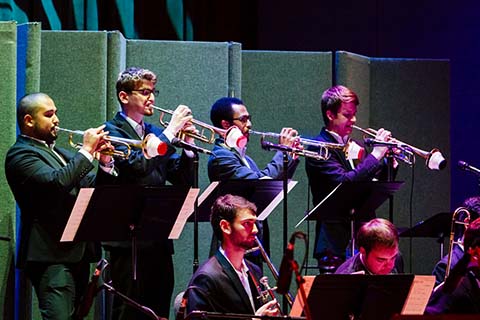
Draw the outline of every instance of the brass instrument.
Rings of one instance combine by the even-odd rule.
[[[298,137],[300,144],[305,148],[299,148],[291,147],[291,152],[300,156],[312,158],[319,160],[326,160],[330,157],[329,149],[338,149],[343,150],[346,146],[343,144],[333,143]],[[250,129],[248,133],[261,136],[262,142],[262,146],[265,138],[275,139],[279,139],[281,135],[279,133],[267,132],[262,132],[251,130]],[[313,151],[304,149],[308,146],[310,146],[319,148],[318,151]],[[280,145],[273,145],[274,146],[282,146]]]
[[[464,207],[459,207],[453,212],[452,217],[451,224],[451,228],[449,240],[449,249],[446,269],[445,274],[445,279],[448,277],[451,267],[452,254],[454,245],[462,243],[463,242],[455,239],[455,226],[460,225],[464,226],[464,231],[467,229],[470,222],[470,218],[471,216],[469,211]],[[462,220],[458,219],[461,213],[465,213],[465,218]]]
[[[415,159],[414,155],[418,155],[426,160],[426,165],[429,169],[434,170],[439,170],[443,169],[446,165],[446,161],[439,149],[435,148],[428,152],[418,148],[394,138],[392,138],[388,141],[390,142],[398,144],[403,148],[402,153],[398,154],[393,154],[395,158],[409,165],[413,165],[415,163]],[[378,131],[370,128],[364,129],[360,127],[353,125],[353,128],[360,131],[369,136],[375,137]]]
[[[149,137],[149,136],[142,140],[138,140],[122,138],[109,136],[105,136],[103,139],[110,142],[114,145],[121,145],[126,147],[126,151],[108,150],[101,151],[102,154],[117,157],[124,159],[128,159],[130,155],[131,151],[131,147],[136,147],[142,149],[146,156],[146,143]],[[73,148],[80,149],[83,145],[80,143],[75,143],[73,136],[78,135],[84,136],[85,131],[77,130],[73,130],[62,128],[57,126],[54,130],[65,132],[69,134],[69,143]]]
[[[278,282],[279,274],[277,270],[271,261],[263,246],[259,240],[258,237],[255,237],[256,247],[253,248],[249,250],[247,250],[246,254],[249,253],[256,251],[260,251],[261,255],[271,272],[276,282],[277,280]],[[293,304],[294,299],[291,293],[289,291],[285,296],[286,299],[291,307]],[[276,289],[276,287],[272,288],[267,287],[264,283],[264,285],[266,288],[268,295],[272,297],[273,298],[275,297],[273,293]],[[260,290],[258,291],[261,293],[261,297],[262,295],[262,291]],[[263,277],[260,281],[261,283],[262,281]],[[269,281],[267,280],[269,279],[265,280],[263,281]],[[281,310],[280,307],[279,310]]]
[[[226,130],[218,128],[195,119],[192,119],[192,123],[196,126],[200,127],[201,129],[199,133],[187,132],[180,131],[177,137],[182,140],[184,140],[185,136],[188,136],[205,143],[213,144],[215,140],[215,133],[222,135],[226,134]],[[172,110],[165,109],[152,105],[151,106],[152,108],[161,112],[159,119],[161,125],[166,128],[169,123],[164,120],[166,114],[173,115],[174,111]]]

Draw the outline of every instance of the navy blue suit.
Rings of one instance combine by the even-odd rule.
[[[306,170],[313,198],[313,206],[317,205],[325,197],[340,183],[350,181],[369,181],[376,177],[381,173],[382,169],[386,168],[383,161],[378,160],[369,153],[354,169],[345,156],[344,150],[330,150],[330,157],[326,160],[318,160],[311,158],[306,158]],[[344,256],[349,240],[350,233],[349,218],[349,211],[344,212],[338,212],[336,217],[328,220],[317,221],[316,232],[316,240],[314,254],[317,257],[327,250],[338,256]],[[333,143],[338,143],[332,135],[323,128],[315,140]]]
[[[132,279],[131,256],[131,242],[108,242],[103,245],[110,252],[111,276],[113,284],[116,289],[155,311],[160,316],[168,318],[171,298],[174,284],[174,273],[172,257],[173,251],[173,242],[165,238],[157,241],[138,241],[137,280],[135,284]],[[181,156],[175,153],[175,148],[171,145],[161,129],[145,122],[145,135],[153,133],[169,146],[166,155],[146,159],[140,148],[133,148],[128,159],[116,159],[115,164],[118,169],[118,177],[112,177],[108,184],[157,186],[164,186],[167,180],[174,185],[191,185],[193,174],[193,160],[183,152]],[[141,138],[121,114],[117,113],[114,118],[106,123],[105,131],[109,131],[110,136],[137,140]],[[147,317],[130,307],[123,305],[119,299],[114,300],[113,319],[142,319]],[[119,146],[117,150],[123,150],[127,147]]]
[[[255,310],[253,310],[248,296],[236,272],[223,254],[218,251],[214,255],[202,265],[198,269],[193,276],[185,294],[188,300],[187,305],[187,313],[197,310],[203,311],[227,313],[254,314]],[[259,294],[254,284],[249,276],[249,283],[256,310],[262,305],[257,298]],[[260,279],[261,273],[258,267],[246,261],[249,273],[253,273],[256,279]]]

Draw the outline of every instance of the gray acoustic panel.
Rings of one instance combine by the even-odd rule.
[[[5,158],[6,153],[9,147],[14,143],[16,135],[16,79],[17,66],[16,62],[17,56],[17,26],[15,22],[0,22],[0,67],[2,71],[2,80],[0,83],[0,107],[2,115],[0,122],[2,128],[1,132],[0,155],[1,153],[0,188],[0,201],[2,205],[0,207],[0,236],[5,237],[5,240],[0,240],[0,274],[3,280],[0,292],[0,317],[4,318],[13,317],[14,275],[15,272],[13,268],[14,262],[15,237],[14,233],[15,227],[15,202],[6,180],[4,168]],[[7,238],[11,239],[9,242]]]
[[[126,45],[127,41],[121,33],[117,31],[108,33],[108,49],[107,72],[107,112],[106,119],[112,119],[119,109],[119,103],[117,99],[115,84],[121,71],[125,70],[126,58]]]
[[[242,98],[252,116],[253,129],[257,131],[269,131],[279,133],[283,127],[293,127],[304,137],[314,137],[320,132],[323,122],[320,110],[320,101],[322,92],[332,84],[332,53],[316,52],[279,52],[257,51],[242,51]],[[288,237],[292,233],[294,227],[301,219],[306,211],[312,207],[308,189],[308,182],[305,171],[305,162],[302,157],[293,179],[299,182],[288,195]],[[271,257],[274,264],[278,267],[284,250],[283,236],[283,205],[281,202],[269,218],[271,241]],[[258,163],[259,167],[263,167],[273,158],[274,152],[261,150],[259,137],[251,137],[247,153]],[[311,243],[309,260],[312,256],[314,233],[314,222],[304,222],[298,229],[310,233]],[[304,247],[302,243],[295,255],[301,259]]]
[[[106,119],[107,83],[107,32],[42,31],[41,81],[40,86],[41,91],[51,96],[57,106],[61,127],[72,129],[83,130],[101,125]],[[63,147],[66,142],[62,136],[61,142]]]
[[[450,79],[449,62],[445,60],[389,59],[360,57],[351,53],[341,52],[337,54],[337,83],[343,83],[359,93],[361,106],[359,110],[368,109],[368,121],[360,120],[360,112],[358,123],[377,129],[381,127],[391,130],[394,137],[427,153],[434,148],[439,148],[446,159],[450,159],[450,95],[449,91]],[[407,182],[395,195],[394,200],[393,222],[399,227],[409,227],[437,213],[450,210],[450,166],[441,171],[431,171],[425,165],[425,160],[417,155],[414,170],[401,162],[396,180]],[[438,244],[435,244],[435,239],[414,239],[410,256],[410,242],[403,238],[401,248],[405,258],[407,271],[411,260],[413,273],[429,274],[438,258]],[[378,216],[388,217],[388,203],[377,212]],[[423,250],[425,246],[434,246],[433,250]]]

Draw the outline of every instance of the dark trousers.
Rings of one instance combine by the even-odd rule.
[[[112,281],[112,285],[116,290],[134,300],[138,303],[151,309],[159,316],[169,318],[170,307],[174,283],[174,273],[172,255],[164,250],[153,247],[139,248],[137,254],[137,278],[135,282],[133,278],[131,249],[123,248],[108,249],[110,266],[110,276]],[[118,297],[113,298],[112,320],[140,319],[151,319],[139,310],[127,305]]]
[[[81,297],[85,291],[89,279],[90,267],[88,262],[82,262],[75,264],[56,264],[38,263],[28,263],[25,272],[27,276],[31,281],[37,296],[41,315],[44,320],[63,320],[72,319]]]

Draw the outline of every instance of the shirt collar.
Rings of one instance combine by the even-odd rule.
[[[142,126],[143,129],[144,127],[144,122],[139,123],[134,120],[126,115],[122,112],[120,112],[120,114],[135,131],[138,125]]]
[[[55,145],[55,141],[53,142],[51,143],[53,144],[48,145],[46,142],[46,141],[30,136],[23,134],[21,134],[21,136],[38,142],[42,144],[51,149],[53,149]]]
[[[219,249],[220,252],[226,259],[230,264],[234,270],[238,273],[246,274],[249,270],[248,266],[246,264],[244,258],[242,261],[241,270],[237,270],[233,265],[225,253],[224,249],[220,246]]]
[[[349,136],[347,135],[343,137],[342,137],[337,133],[333,131],[326,129],[327,132],[332,135],[337,142],[341,144],[343,144],[347,142],[349,138]]]

